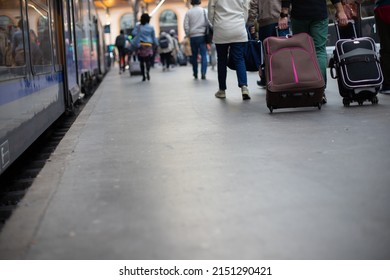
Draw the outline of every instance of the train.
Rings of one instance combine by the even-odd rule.
[[[22,155],[24,151],[56,121],[64,114],[73,111],[77,103],[84,95],[92,94],[93,90],[109,70],[109,64],[107,60],[108,53],[104,39],[104,29],[99,20],[98,15],[92,0],[2,0],[0,4],[0,176],[17,159]]]

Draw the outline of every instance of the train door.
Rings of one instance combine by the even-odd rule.
[[[95,16],[93,21],[95,26],[95,30],[97,30],[96,34],[97,48],[97,58],[99,73],[100,76],[105,74],[104,73],[107,71],[105,62],[106,60],[105,51],[106,47],[103,39],[104,33],[99,21],[97,17],[96,18]]]
[[[64,5],[66,14],[67,22],[64,26],[64,37],[66,49],[65,54],[66,52],[66,70],[68,78],[69,90],[71,94],[74,103],[80,96],[81,91],[80,88],[80,81],[78,80],[77,59],[76,45],[75,34],[75,25],[73,9],[74,9],[74,5],[72,0],[68,1],[67,0],[63,0]]]
[[[77,75],[77,71],[76,54],[74,44],[75,44],[73,27],[74,25],[72,9],[73,9],[73,1],[62,0],[61,2],[57,1],[53,1],[55,6],[55,21],[59,24],[57,25],[58,33],[57,31],[58,44],[61,48],[61,53],[62,55],[60,59],[63,66],[64,80],[65,89],[68,107],[72,107],[75,102],[79,99],[80,95],[80,88],[78,84]]]

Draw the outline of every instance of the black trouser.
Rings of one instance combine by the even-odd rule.
[[[148,56],[144,57],[138,56],[139,62],[140,60],[140,65],[143,78],[145,78],[145,74],[148,78],[150,77],[149,72],[151,67],[152,61],[152,56]]]
[[[160,53],[160,57],[162,65],[165,66],[167,67],[165,68],[169,68],[170,64],[170,60],[171,52],[167,52],[169,53]]]
[[[390,86],[390,25],[384,22],[377,16],[375,17],[376,21],[376,26],[378,33],[380,41],[380,61],[383,74],[384,78],[384,80],[383,84],[386,86]]]
[[[126,62],[126,58],[125,60],[126,55],[126,51],[127,52],[125,48],[123,47],[118,47],[119,61],[119,69],[124,71],[125,70]]]

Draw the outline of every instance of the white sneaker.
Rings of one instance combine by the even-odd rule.
[[[242,95],[243,100],[247,100],[251,99],[249,95],[249,91],[247,87],[248,86],[243,86],[241,87]]]
[[[218,98],[222,99],[226,98],[225,90],[219,90],[215,93],[215,97]]]

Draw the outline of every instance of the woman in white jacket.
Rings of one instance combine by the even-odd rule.
[[[213,26],[214,33],[213,37],[213,41],[216,45],[218,62],[218,75],[219,89],[215,95],[218,98],[226,98],[225,92],[227,88],[226,84],[228,55],[232,56],[236,69],[238,85],[241,89],[243,100],[250,99],[249,92],[247,85],[247,76],[244,57],[244,52],[248,39],[246,27],[246,23],[248,16],[248,6],[249,0],[209,0],[208,9],[208,16],[209,20]]]

